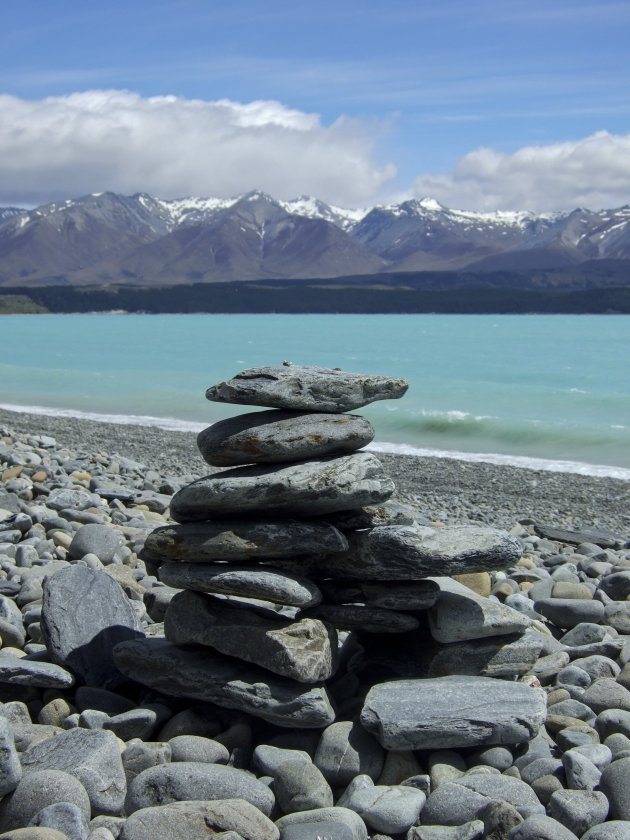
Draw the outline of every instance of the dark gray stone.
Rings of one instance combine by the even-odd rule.
[[[125,803],[125,810],[128,815],[142,809],[187,800],[218,800],[232,798],[244,799],[269,817],[275,802],[274,796],[270,789],[251,774],[233,767],[197,762],[178,762],[151,767],[143,771],[130,782]]]
[[[77,530],[68,549],[69,556],[77,560],[90,553],[95,554],[105,566],[111,563],[117,558],[121,557],[121,551],[126,545],[124,537],[120,531],[106,524],[85,524]]]
[[[546,712],[546,696],[542,690],[523,684],[482,677],[466,677],[453,676],[435,679],[403,680],[375,685],[368,693],[361,714],[361,723],[387,749],[415,749],[460,747],[501,744],[506,745],[522,743],[535,735],[544,721]]]
[[[172,757],[170,743],[143,741],[137,737],[128,741],[125,749],[122,754],[122,761],[125,774],[127,780],[127,784],[141,772],[146,769],[157,765],[170,762]]]
[[[321,728],[332,722],[334,715],[326,689],[320,686],[302,686],[290,680],[275,677],[263,669],[202,649],[181,649],[158,637],[119,643],[114,652],[115,661],[119,669],[129,677],[169,695],[211,702],[224,707],[243,711],[283,727]]]
[[[606,625],[610,626],[619,633],[625,635],[630,634],[630,602],[626,601],[613,601],[605,606],[605,616],[604,621]]]
[[[397,581],[386,581],[374,582],[357,580],[349,582],[340,581],[320,583],[320,588],[326,602],[336,604],[363,603],[370,606],[393,610],[426,610],[434,604],[439,594],[439,586],[434,580],[423,580],[403,582]]]
[[[336,840],[367,840],[368,836],[367,830],[364,822],[358,814],[348,808],[338,807],[331,807],[299,812],[283,816],[275,822],[280,831],[282,840],[317,840],[317,837],[330,837]],[[305,829],[304,833],[296,829]]]
[[[339,629],[350,630],[358,630],[375,633],[404,633],[417,629],[420,621],[414,616],[389,609],[384,609],[370,605],[358,604],[321,604],[299,613],[300,617],[311,617],[328,623]]]
[[[524,820],[514,806],[504,800],[490,801],[479,813],[479,818],[482,822],[485,840],[507,840],[507,835],[510,830],[521,823]]]
[[[178,801],[137,810],[128,817],[122,827],[118,840],[193,840],[205,840],[205,838],[242,838],[242,840],[278,840],[279,832],[271,821],[260,810],[244,799],[229,796],[221,799],[190,801]]]
[[[32,818],[43,808],[59,802],[73,803],[85,817],[89,818],[91,808],[89,795],[82,783],[73,775],[62,770],[48,769],[50,770],[32,771],[25,774],[12,794],[3,798],[0,804],[0,831],[9,831],[28,825]]]
[[[74,683],[74,676],[66,669],[52,663],[39,661],[3,654],[0,658],[0,684],[31,686],[45,688],[70,688]]]
[[[429,677],[439,677],[453,675],[472,675],[502,678],[510,678],[527,674],[534,665],[541,650],[542,643],[538,633],[525,632],[521,635],[500,636],[457,643],[441,647],[431,663]]]
[[[609,815],[613,820],[630,820],[630,798],[627,794],[630,790],[630,757],[620,758],[613,762],[603,771],[599,783],[599,789],[607,798],[610,804]]]
[[[350,721],[337,721],[326,728],[322,733],[313,761],[333,788],[337,788],[348,785],[356,775],[366,775],[374,780],[378,779],[382,769],[385,757],[383,749],[376,739],[356,722]]]
[[[169,525],[158,528],[148,535],[145,541],[143,556],[160,562],[173,561],[200,564],[219,560],[232,562],[255,561],[262,559],[341,552],[347,548],[347,540],[336,528],[324,523],[313,523],[288,520],[275,522],[261,519],[224,519],[204,522],[194,522],[178,525]]]
[[[281,467],[257,466],[235,468],[218,472],[197,480],[182,488],[172,499],[170,513],[177,522],[199,521],[228,515],[267,511],[271,513],[310,517],[384,501],[392,495],[395,485],[385,474],[378,459],[370,453],[361,452],[345,456],[306,461]]]
[[[623,543],[623,538],[610,532],[596,529],[584,529],[577,531],[537,523],[534,528],[538,534],[548,539],[575,545],[579,545],[585,543],[591,543],[602,548],[613,548],[618,544]]]
[[[236,404],[255,405],[299,411],[313,411],[339,413],[354,410],[374,401],[385,399],[398,399],[404,395],[409,383],[403,379],[367,374],[353,373],[319,367],[289,365],[285,366],[263,366],[251,368],[238,373],[234,378],[211,387],[206,392],[206,399],[213,401]]]
[[[606,710],[598,715],[595,727],[600,735],[600,739],[604,740],[610,735],[614,733],[620,733],[630,738],[630,712],[613,709],[611,710]]]
[[[77,778],[86,789],[94,812],[106,814],[118,814],[123,806],[126,792],[126,781],[119,748],[119,742],[113,733],[100,730],[74,729],[30,746],[22,755],[22,763],[25,774],[43,770],[61,770]]]
[[[597,623],[603,620],[605,611],[604,606],[601,602],[593,600],[574,599],[547,598],[538,600],[534,604],[535,610],[560,628],[571,628],[581,623]]]
[[[119,642],[139,636],[137,618],[130,602],[117,582],[105,573],[78,564],[59,571],[44,581],[44,589],[41,622],[43,636],[51,659],[59,665],[69,669],[85,684],[103,687],[115,687],[123,681],[113,662],[112,649]]]
[[[587,756],[573,748],[564,753],[562,757],[562,763],[565,771],[568,788],[573,790],[588,791],[592,791],[599,783],[602,772]]]
[[[267,567],[253,567],[218,564],[168,562],[162,565],[159,571],[160,579],[172,587],[204,592],[262,599],[273,603],[303,607],[313,606],[321,601],[322,597],[320,590],[315,584],[306,578]]]
[[[204,762],[222,764],[227,764],[229,759],[229,752],[224,745],[212,739],[193,735],[183,735],[172,738],[168,743],[171,750],[171,760],[175,762],[185,761]]]
[[[31,820],[29,826],[55,829],[70,840],[88,840],[88,818],[77,805],[67,802],[60,802],[43,807]]]
[[[617,709],[630,711],[630,691],[612,678],[601,678],[592,683],[584,692],[582,696],[582,701],[592,709],[597,715],[607,709]]]
[[[337,667],[337,634],[331,627],[316,619],[304,618],[298,621],[290,621],[269,610],[262,610],[191,591],[182,591],[173,598],[166,613],[164,624],[165,637],[177,645],[197,644],[211,647],[223,654],[236,657],[302,683],[316,683],[330,678]]]
[[[267,463],[290,462],[355,451],[371,442],[374,436],[374,429],[368,420],[360,416],[344,414],[304,413],[289,411],[271,410],[244,414],[220,421],[199,433],[196,443],[205,462],[215,466],[234,466],[255,463]]]
[[[607,575],[600,580],[599,588],[614,601],[624,601],[630,594],[630,570],[624,570]]]
[[[552,794],[547,810],[549,815],[567,828],[579,837],[595,825],[603,822],[608,814],[609,804],[604,794],[598,791],[572,790],[559,790]]]
[[[283,762],[276,769],[274,776],[274,790],[280,810],[285,814],[322,808],[332,807],[334,802],[331,788],[319,769],[312,763],[299,758],[294,758]]]
[[[510,830],[508,836],[509,840],[577,840],[576,836],[573,832],[551,817],[541,814],[536,814],[524,820],[524,822]]]
[[[348,786],[338,801],[338,807],[346,807],[357,812],[370,829],[388,834],[401,834],[419,821],[419,816],[426,800],[425,793],[411,786],[394,785],[390,786],[375,785],[368,775],[358,775]]]

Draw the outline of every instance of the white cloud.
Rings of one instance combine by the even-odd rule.
[[[510,210],[527,209],[539,212],[570,209],[580,206],[594,209],[618,207],[630,202],[630,135],[614,135],[601,131],[583,139],[541,146],[524,147],[511,154],[501,153],[491,148],[479,148],[460,158],[451,175],[422,175],[413,182],[412,189],[415,196],[431,196],[450,207],[475,210]]]
[[[228,197],[257,188],[287,200],[305,192],[346,207],[370,201],[397,172],[392,164],[381,165],[374,160],[373,146],[378,127],[341,117],[329,126],[322,125],[318,115],[291,109],[276,101],[257,101],[244,104],[224,99],[216,101],[189,100],[173,96],[144,98],[132,92],[97,90],[31,101],[0,95],[0,204],[33,204],[107,190],[128,194],[143,191],[166,198],[194,195]]]

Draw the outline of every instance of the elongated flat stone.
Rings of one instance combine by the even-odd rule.
[[[546,716],[546,696],[543,690],[525,684],[483,677],[451,676],[439,678],[416,680],[403,680],[377,684],[368,693],[360,717],[362,726],[373,734],[384,748],[392,750],[443,749],[496,744],[517,744],[529,740],[536,735]]]
[[[163,582],[172,587],[210,593],[256,598],[278,604],[302,607],[313,606],[321,602],[322,596],[318,587],[308,579],[270,568],[214,564],[167,562],[159,568],[159,577]]]
[[[49,687],[65,689],[71,687],[75,681],[73,674],[67,670],[53,663],[37,661],[15,656],[3,655],[0,659],[0,684],[25,685],[40,687]]]
[[[437,583],[432,580],[424,580],[404,582],[384,580],[380,582],[360,581],[343,581],[325,582],[319,585],[325,601],[329,603],[338,604],[361,603],[371,606],[392,610],[425,610],[432,606],[436,601],[440,591]]]
[[[310,609],[304,614],[318,618],[331,624],[340,629],[349,630],[360,630],[377,633],[398,633],[407,632],[417,629],[419,625],[418,619],[414,616],[392,610],[358,604],[322,604]]]
[[[281,467],[242,467],[215,473],[191,483],[176,493],[170,505],[171,516],[178,522],[196,521],[255,511],[266,511],[293,516],[315,516],[333,511],[349,509],[386,500],[394,492],[394,484],[385,474],[378,459],[369,453],[355,453],[351,455],[308,461]]]
[[[164,621],[165,638],[175,644],[198,644],[211,647],[220,652],[260,666],[277,674],[305,683],[316,683],[330,678],[336,669],[337,638],[334,629],[313,618],[291,621],[269,610],[262,610],[195,592],[183,591],[175,596],[169,604]]]
[[[239,415],[216,423],[199,433],[197,443],[200,453],[207,463],[217,466],[234,466],[248,464],[290,462],[352,452],[371,442],[374,437],[374,429],[368,420],[357,415],[270,410]]]
[[[312,523],[287,520],[283,521],[225,519],[165,526],[156,529],[146,537],[144,552],[149,559],[165,561],[172,560],[193,563],[203,563],[216,560],[241,561],[290,556],[341,552],[348,547],[347,538],[334,527],[324,523]]]
[[[431,663],[429,676],[436,677],[455,675],[473,675],[511,679],[528,673],[535,664],[540,653],[543,639],[540,633],[529,631],[521,635],[493,637],[447,645],[441,648]]]
[[[234,378],[211,387],[206,392],[206,399],[213,401],[249,405],[255,405],[299,411],[303,410],[336,413],[351,411],[377,400],[401,398],[408,388],[408,382],[404,379],[365,374],[345,372],[341,370],[306,366],[278,366],[263,366],[248,369],[237,374]]]
[[[449,526],[440,528],[416,526],[383,526],[348,534],[349,550],[331,557],[282,560],[277,566],[304,574],[313,579],[325,578],[372,581],[395,580],[414,580],[431,576],[443,576],[478,571],[507,568],[515,564],[521,556],[522,550],[519,541],[504,531],[484,526]]]
[[[118,669],[134,680],[169,695],[214,703],[223,707],[243,711],[282,727],[322,728],[333,722],[335,716],[325,686],[304,686],[285,678],[275,676],[261,668],[200,648],[180,648],[163,639],[147,638],[120,643],[115,649],[114,656]]]

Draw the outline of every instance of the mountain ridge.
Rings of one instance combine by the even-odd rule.
[[[448,209],[430,197],[354,210],[340,208],[306,195],[286,202],[257,190],[229,199],[207,198],[160,199],[141,192],[129,197],[110,192],[96,193],[27,210],[13,207],[0,208],[0,286],[76,285],[81,286],[116,284],[150,286],[277,279],[302,279],[426,271],[480,271],[565,269],[600,260],[630,260],[630,206],[596,211],[580,208],[563,213],[535,214],[527,211],[484,213]]]

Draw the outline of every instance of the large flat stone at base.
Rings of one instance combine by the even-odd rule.
[[[343,551],[347,548],[347,540],[340,531],[328,524],[291,521],[284,521],[226,519],[164,526],[156,529],[146,537],[144,553],[149,559],[160,561],[178,561],[196,563],[219,561],[246,561],[298,555],[318,555]]]
[[[206,389],[206,398],[211,401],[249,405],[255,405],[299,411],[303,410],[336,413],[351,411],[377,400],[401,398],[408,389],[408,382],[403,379],[367,374],[355,373],[313,366],[284,365],[280,366],[261,366],[244,370],[231,379]]]
[[[243,711],[282,727],[322,728],[332,723],[335,717],[326,689],[322,686],[303,686],[293,681],[274,676],[261,668],[200,648],[178,647],[158,637],[122,642],[114,650],[114,659],[120,671],[136,681],[169,695],[210,702],[223,707]]]
[[[315,618],[304,618],[298,621],[291,621],[269,610],[261,610],[196,592],[184,591],[176,595],[169,604],[164,621],[165,637],[175,644],[199,644],[213,648],[221,653],[258,665],[274,673],[304,683],[315,683],[331,678],[337,666],[337,635],[334,628]]]
[[[290,462],[352,452],[371,442],[374,436],[374,429],[368,420],[357,415],[302,412],[271,410],[240,415],[215,423],[198,434],[197,443],[201,454],[207,463],[216,466],[233,466],[256,463],[273,463]]]
[[[536,735],[546,716],[546,696],[542,689],[519,683],[483,677],[450,676],[442,678],[394,681],[375,685],[368,693],[361,714],[361,724],[374,735],[384,748],[392,750],[443,749],[496,744],[517,744],[527,741]]]
[[[306,461],[281,467],[257,466],[241,467],[215,473],[199,479],[179,490],[171,500],[170,515],[178,522],[200,521],[254,511],[266,511],[282,515],[312,517],[330,512],[355,508],[385,501],[394,492],[394,484],[385,474],[379,460],[370,453],[360,452],[349,455]]]

